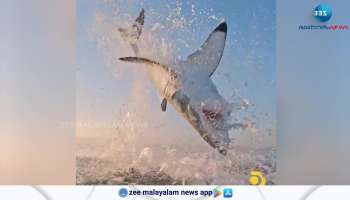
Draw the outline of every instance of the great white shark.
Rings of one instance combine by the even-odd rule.
[[[160,106],[162,111],[166,111],[168,102],[184,117],[209,145],[218,150],[219,153],[226,155],[230,141],[228,133],[231,127],[227,121],[231,113],[229,103],[221,96],[211,78],[218,66],[223,55],[227,32],[227,22],[220,23],[210,34],[202,46],[184,60],[179,60],[175,59],[171,63],[166,65],[154,60],[139,56],[139,50],[137,44],[141,34],[145,16],[143,8],[139,15],[130,28],[119,28],[121,35],[124,40],[128,41],[132,48],[135,56],[118,58],[119,60],[129,62],[141,64],[147,68],[151,79],[163,99]]]

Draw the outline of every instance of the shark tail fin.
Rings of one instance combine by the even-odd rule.
[[[128,42],[131,46],[136,56],[138,54],[139,50],[137,44],[138,41],[141,35],[144,23],[145,15],[145,11],[146,10],[142,9],[139,14],[139,15],[131,26],[127,28],[118,28],[118,30],[120,33],[124,41]]]

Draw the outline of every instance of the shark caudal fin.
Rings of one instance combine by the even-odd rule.
[[[187,57],[186,64],[192,68],[188,69],[184,70],[193,70],[199,74],[203,74],[210,77],[215,71],[220,62],[224,50],[227,32],[227,26],[226,22],[222,22],[212,31],[207,39],[201,47],[196,51]]]
[[[118,28],[118,30],[120,33],[124,41],[128,42],[131,46],[135,55],[138,55],[139,51],[137,44],[138,41],[141,35],[144,23],[145,16],[145,12],[143,8],[140,12],[139,16],[136,19],[132,26],[127,28]]]

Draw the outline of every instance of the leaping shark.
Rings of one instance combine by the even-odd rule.
[[[184,117],[209,145],[218,150],[219,153],[226,155],[230,141],[228,134],[230,127],[226,121],[227,117],[232,113],[228,103],[219,93],[215,85],[211,79],[211,77],[217,68],[223,55],[227,32],[227,22],[222,22],[212,31],[207,39],[201,47],[195,52],[188,56],[186,60],[174,60],[171,64],[167,65],[158,62],[151,59],[138,56],[138,52],[137,43],[134,42],[130,43],[136,56],[130,57],[122,57],[118,60],[142,64],[148,68],[149,74],[152,81],[163,99],[161,103],[161,110],[165,112],[167,107],[168,102]],[[144,21],[144,11],[143,9],[129,31],[129,35],[125,34],[128,29],[120,29],[121,33],[125,37],[130,35],[136,39],[139,39]]]

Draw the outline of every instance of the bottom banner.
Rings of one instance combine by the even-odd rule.
[[[175,200],[175,199],[184,200],[226,199],[243,200],[278,200],[282,199],[287,200],[318,200],[341,199],[350,199],[350,186],[236,186],[232,185],[222,186],[151,186],[125,185],[123,186],[0,186],[0,199],[9,200],[71,200],[96,200],[139,199],[156,200],[160,199]]]

